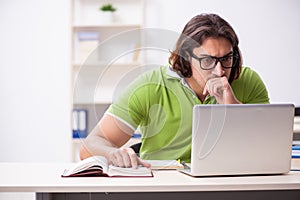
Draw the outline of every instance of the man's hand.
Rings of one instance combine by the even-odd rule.
[[[203,91],[203,95],[205,95],[209,94],[212,96],[214,96],[219,104],[238,104],[240,103],[236,98],[229,83],[227,78],[224,76],[222,77],[217,77],[211,78],[207,81]]]
[[[152,166],[148,163],[144,161],[136,155],[132,148],[122,148],[124,147],[120,148],[110,152],[108,156],[109,162],[109,164],[113,164],[115,166],[124,167],[128,167],[137,168],[139,164],[145,167],[150,167]]]

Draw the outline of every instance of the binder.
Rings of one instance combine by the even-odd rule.
[[[292,158],[300,158],[300,145],[295,145],[293,146],[292,147]]]
[[[72,116],[72,128],[73,138],[85,138],[87,135],[87,110],[83,109],[73,109]]]
[[[72,113],[72,128],[73,138],[77,138],[78,134],[77,135],[78,127],[78,114],[77,110],[73,110]]]

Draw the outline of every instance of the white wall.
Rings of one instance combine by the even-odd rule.
[[[70,161],[71,155],[70,108],[71,110],[70,83],[70,2],[57,0],[48,1],[30,0],[25,1],[15,0],[0,0],[0,94],[1,98],[0,102],[0,162],[63,162]]]
[[[70,117],[71,103],[70,90],[70,1],[46,1],[30,0],[26,1],[10,0],[1,0],[0,5],[0,90],[1,94],[0,113],[1,136],[0,145],[0,161],[65,161],[70,159],[71,150]],[[205,12],[214,12],[219,14],[232,24],[240,38],[240,44],[244,57],[244,63],[251,66],[260,73],[268,88],[272,102],[292,102],[300,106],[300,90],[297,78],[299,71],[298,67],[300,63],[297,59],[300,51],[300,11],[300,1],[294,0],[253,0],[249,1],[229,0],[225,1],[221,0],[187,0],[183,1],[167,0],[152,0],[146,2],[146,27],[156,27],[180,32],[188,20],[197,14]],[[160,60],[163,65],[167,61],[165,53]]]
[[[298,61],[300,50],[300,1],[296,0],[251,0],[247,1],[235,0],[183,0],[152,0],[146,2],[146,26],[173,30],[174,31],[181,32],[185,24],[194,16],[201,13],[217,13],[232,24],[240,39],[240,47],[244,57],[244,64],[253,68],[260,74],[268,88],[271,102],[292,102],[300,107],[300,89],[299,85],[300,61]],[[166,62],[166,58],[162,57],[161,62]]]

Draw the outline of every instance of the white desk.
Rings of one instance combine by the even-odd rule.
[[[0,192],[37,192],[37,199],[67,199],[66,194],[61,197],[62,193],[69,193],[69,195],[75,195],[73,193],[80,195],[88,194],[89,198],[92,193],[97,193],[94,195],[106,195],[111,194],[112,199],[117,199],[121,196],[116,197],[113,195],[123,195],[124,198],[127,194],[131,194],[125,198],[132,199],[132,195],[140,199],[142,194],[150,192],[152,196],[156,193],[162,198],[174,198],[174,193],[178,199],[182,199],[181,194],[191,198],[197,195],[197,197],[202,194],[207,195],[222,194],[222,199],[231,191],[230,198],[235,194],[240,194],[241,191],[244,195],[243,197],[255,198],[250,195],[257,195],[262,196],[262,191],[265,191],[265,195],[273,195],[271,198],[280,196],[278,192],[287,197],[289,195],[300,195],[300,172],[291,172],[285,175],[263,176],[216,177],[194,178],[173,170],[165,171],[154,171],[154,178],[115,178],[99,177],[61,178],[60,176],[64,168],[68,167],[71,164],[11,163],[0,163]],[[207,198],[218,199],[215,195]],[[45,193],[57,193],[52,196]],[[244,192],[248,193],[245,196]]]

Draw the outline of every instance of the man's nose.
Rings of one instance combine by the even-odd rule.
[[[214,69],[213,70],[213,74],[219,76],[219,77],[223,76],[225,72],[220,61],[217,61],[217,63]]]

